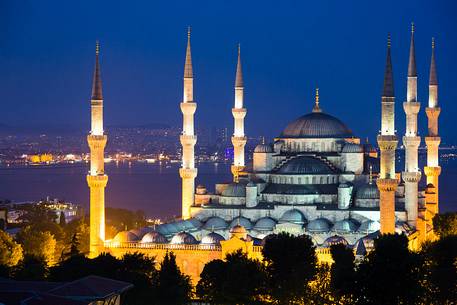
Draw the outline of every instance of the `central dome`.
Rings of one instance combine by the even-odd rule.
[[[342,122],[338,119],[328,114],[321,112],[313,112],[302,116],[290,123],[288,125],[283,131],[280,136],[282,138],[345,138],[352,137],[352,131]]]

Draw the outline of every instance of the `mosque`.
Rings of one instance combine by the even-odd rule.
[[[423,173],[418,165],[418,149],[421,139],[417,132],[417,120],[421,105],[417,98],[417,79],[413,28],[412,27],[408,70],[406,100],[403,104],[406,120],[406,130],[401,140],[405,150],[405,168],[399,173],[395,167],[395,154],[398,142],[395,126],[395,100],[389,36],[381,102],[381,127],[377,140],[380,154],[372,145],[362,142],[343,121],[328,112],[316,89],[314,104],[310,111],[291,121],[271,143],[261,143],[254,149],[252,166],[245,163],[245,146],[247,139],[244,130],[244,121],[247,112],[243,98],[244,87],[240,51],[236,70],[234,106],[232,110],[234,121],[233,137],[234,159],[231,168],[233,182],[216,184],[212,193],[203,185],[194,185],[198,176],[194,152],[197,136],[194,132],[194,115],[198,106],[193,96],[193,78],[190,35],[189,30],[184,71],[183,100],[179,106],[183,115],[183,128],[180,140],[182,147],[182,165],[179,171],[182,182],[182,219],[160,225],[119,232],[113,240],[105,240],[104,225],[104,192],[108,179],[103,167],[103,155],[107,138],[103,130],[103,101],[99,59],[99,45],[97,44],[91,103],[92,127],[88,139],[91,155],[91,166],[87,179],[90,190],[90,240],[91,256],[106,251],[118,256],[128,252],[142,252],[160,259],[168,251],[174,251],[181,270],[197,280],[205,264],[213,259],[222,258],[228,253],[240,248],[253,258],[261,258],[262,243],[271,233],[288,232],[295,235],[309,235],[315,243],[319,260],[330,263],[329,246],[341,243],[353,248],[356,255],[363,255],[372,248],[373,241],[379,234],[404,233],[409,237],[411,249],[417,248],[426,240],[434,238],[431,218],[438,212],[438,179],[441,169],[438,163],[438,148],[440,141],[438,130],[438,87],[433,40],[429,81],[429,100],[425,112],[428,118],[428,135],[424,138],[427,149],[427,165],[423,170],[428,185],[423,190],[417,187]]]

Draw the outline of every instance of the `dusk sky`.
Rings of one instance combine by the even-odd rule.
[[[96,39],[101,41],[101,61],[105,106],[105,125],[135,125],[153,123],[163,123],[180,126],[182,117],[179,107],[182,97],[182,78],[188,24],[192,27],[192,46],[195,97],[197,104],[196,127],[228,126],[231,131],[237,42],[241,43],[245,87],[246,131],[248,135],[277,136],[289,121],[312,110],[315,86],[320,87],[321,105],[324,111],[340,118],[361,138],[368,136],[373,140],[380,127],[380,100],[385,62],[387,33],[391,32],[396,101],[396,119],[398,134],[403,136],[405,116],[401,103],[406,99],[406,79],[410,37],[410,25],[413,20],[416,28],[415,34],[419,100],[422,104],[419,117],[421,136],[426,135],[426,118],[424,110],[428,100],[428,79],[432,35],[436,38],[436,53],[441,111],[440,132],[444,143],[456,143],[455,120],[452,116],[457,114],[457,1],[327,1],[122,1],[0,0],[0,83],[1,123],[13,126],[26,125],[70,125],[85,131],[89,130],[89,104]]]

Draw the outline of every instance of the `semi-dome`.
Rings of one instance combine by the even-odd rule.
[[[356,192],[356,199],[379,199],[380,195],[378,187],[373,183],[368,183],[359,187]]]
[[[280,167],[277,171],[278,174],[334,174],[335,172],[330,166],[321,160],[314,157],[308,156],[300,156],[292,159]]]
[[[307,229],[309,232],[316,233],[320,233],[329,232],[332,225],[330,221],[324,218],[318,218],[309,222]]]
[[[359,228],[358,231],[362,233],[372,233],[377,231],[380,230],[380,223],[376,221],[370,220],[366,220],[368,221],[363,222]]]
[[[261,231],[272,231],[274,228],[276,224],[276,221],[270,217],[263,217],[259,219],[258,219],[254,227],[254,230]]]
[[[119,242],[133,242],[138,240],[138,236],[135,234],[129,231],[122,231],[118,233],[117,233],[115,237],[114,236],[114,241]]]
[[[351,130],[340,120],[328,114],[321,112],[313,112],[302,116],[287,125],[287,126],[280,135],[281,138],[348,138],[353,136]]]
[[[151,231],[153,232],[149,232],[144,235],[141,241],[143,243],[166,243],[168,242],[164,235],[156,231]]]
[[[322,246],[325,247],[329,247],[333,245],[342,244],[346,246],[348,245],[348,244],[347,240],[343,237],[341,236],[336,235],[329,237],[323,242]]]
[[[243,226],[245,229],[250,230],[254,227],[253,226],[251,222],[248,218],[241,216],[240,216],[233,219],[230,224],[230,228],[233,228],[238,225]]]
[[[364,151],[364,150],[363,146],[353,143],[347,143],[343,146],[342,153],[363,153]]]
[[[342,233],[340,234],[355,232],[359,226],[357,222],[352,219],[345,219],[336,222],[333,228],[337,233]]]
[[[267,144],[259,144],[255,147],[254,152],[255,153],[273,153],[273,149],[271,145]]]
[[[203,237],[201,241],[201,244],[206,245],[220,245],[220,242],[224,240],[225,240],[224,237],[219,234],[212,232]]]
[[[304,224],[306,221],[306,219],[303,214],[299,210],[295,209],[292,209],[287,211],[281,216],[280,221],[281,223],[285,223]]]
[[[208,218],[203,226],[204,229],[207,230],[224,230],[226,229],[228,225],[226,221],[223,219],[217,216],[213,216],[209,218]]]
[[[181,232],[175,235],[174,235],[171,241],[171,244],[196,244],[198,243],[194,236],[186,232]]]
[[[246,195],[246,184],[242,183],[230,183],[222,193],[222,196],[227,197],[245,197]]]

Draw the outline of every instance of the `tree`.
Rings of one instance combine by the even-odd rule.
[[[353,250],[342,244],[337,244],[330,247],[332,258],[334,262],[331,267],[331,277],[330,286],[332,291],[338,299],[343,299],[348,301],[352,299],[354,290],[355,282],[355,258]]]
[[[254,304],[259,303],[261,298],[265,295],[266,277],[263,265],[257,260],[249,259],[245,253],[239,250],[227,255],[225,262],[221,260],[216,260],[211,262],[206,265],[201,275],[201,279],[197,286],[197,295],[203,299],[218,304]]]
[[[37,257],[43,258],[48,264],[52,264],[55,260],[55,255],[56,241],[53,235],[48,231],[45,232],[33,230],[31,226],[27,226],[20,231],[17,236],[17,239],[22,246],[24,250],[25,254],[31,255]]]
[[[59,224],[62,228],[63,227],[66,225],[66,221],[65,214],[62,210],[60,213],[59,220]]]
[[[47,262],[44,257],[37,256],[26,254],[23,259],[14,269],[13,273],[15,279],[20,280],[38,281],[45,280],[48,274]]]
[[[153,282],[153,286],[158,304],[176,305],[185,304],[191,299],[192,287],[190,279],[188,276],[183,274],[179,269],[176,263],[176,256],[171,252],[167,252],[163,260],[160,264],[160,268]]]
[[[67,248],[66,250],[68,253],[68,246],[73,244],[73,239],[75,234],[77,235],[77,239],[78,243],[77,247],[79,252],[83,254],[89,253],[89,240],[90,230],[89,226],[84,217],[82,218],[73,220],[67,223],[63,230],[64,230],[64,243]]]
[[[10,267],[17,265],[19,261],[23,259],[23,250],[20,244],[16,243],[10,235],[4,231],[0,230],[0,264],[5,266]]]
[[[440,214],[436,214],[433,219],[433,228],[436,234],[442,238],[445,237],[453,235],[457,235],[457,212],[450,212],[448,213]]]
[[[415,304],[420,298],[422,291],[420,284],[421,272],[421,261],[419,255],[408,250],[408,239],[405,235],[391,234],[383,234],[374,241],[374,249],[367,256],[365,260],[359,266],[356,277],[356,290],[355,295],[358,304]]]
[[[425,276],[424,287],[427,292],[426,295],[427,299],[426,303],[431,304],[452,304],[453,301],[457,300],[457,235],[443,237],[439,240],[424,246],[421,253],[424,259],[424,266],[422,269]]]
[[[294,304],[303,303],[306,296],[308,283],[313,280],[316,274],[317,258],[315,251],[315,247],[310,237],[305,235],[296,237],[286,233],[281,233],[271,236],[267,239],[262,250],[268,278],[269,286],[269,291],[276,304]]]

